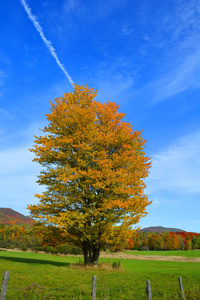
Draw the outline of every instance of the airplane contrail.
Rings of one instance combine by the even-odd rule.
[[[59,60],[54,48],[53,47],[50,41],[46,39],[45,34],[44,36],[43,30],[39,23],[36,19],[36,16],[32,14],[31,10],[25,1],[26,0],[20,0],[20,1],[28,15],[29,19],[31,20],[34,25],[36,29],[39,33],[44,43],[50,52],[51,54],[55,59],[58,65],[63,72],[66,77],[72,86],[73,86],[74,83],[71,77]]]

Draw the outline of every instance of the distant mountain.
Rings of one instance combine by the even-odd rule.
[[[28,224],[32,225],[33,221],[34,220],[29,217],[27,217],[20,213],[9,208],[0,208],[0,224],[3,225],[15,225]]]
[[[154,232],[158,233],[169,232],[184,232],[184,230],[175,228],[168,228],[160,226],[151,226],[153,227],[149,227],[141,229],[140,232]]]

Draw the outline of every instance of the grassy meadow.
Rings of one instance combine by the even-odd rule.
[[[172,256],[178,256],[192,258],[199,258],[200,256],[200,250],[181,250],[159,251],[145,251],[129,250],[131,251],[126,251],[126,254],[139,255],[145,255],[150,256],[148,255],[157,256],[167,256],[165,257]]]
[[[97,300],[140,299],[146,299],[146,280],[151,280],[152,295],[152,299],[181,299],[179,290],[178,277],[182,277],[183,284],[186,296],[186,299],[200,299],[200,264],[197,262],[184,262],[162,261],[146,260],[122,259],[116,259],[100,258],[100,267],[96,268],[87,268],[77,265],[82,258],[77,257],[61,256],[35,253],[17,252],[0,251],[0,276],[3,278],[4,271],[11,271],[8,287],[6,300],[13,299],[80,299],[84,300],[91,299],[92,275],[97,276]],[[111,269],[112,263],[121,261],[121,269]],[[191,258],[193,254],[191,251]]]

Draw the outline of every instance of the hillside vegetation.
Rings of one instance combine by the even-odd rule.
[[[160,226],[153,226],[145,228],[144,228],[139,231],[142,232],[153,232],[157,233],[170,232],[184,232],[184,230],[175,228],[164,227]]]
[[[23,214],[16,212],[18,211],[13,210],[10,208],[0,208],[0,224],[5,225],[18,225],[27,224],[32,225],[34,220],[29,217],[23,215]]]

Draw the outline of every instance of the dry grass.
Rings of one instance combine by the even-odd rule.
[[[138,255],[126,254],[126,252],[113,252],[111,253],[101,252],[100,257],[103,258],[125,259],[144,260],[149,260],[164,261],[168,261],[187,262],[200,262],[200,258],[198,257],[192,257],[174,256],[170,256],[152,255]]]
[[[70,264],[70,267],[74,269],[84,269],[89,270],[96,269],[110,271],[116,270],[123,271],[123,269],[120,261],[116,262],[112,262],[112,264],[110,261],[106,262],[101,262],[97,265],[93,265],[87,266],[89,265],[85,266],[84,264],[80,259],[78,263],[74,263]]]

